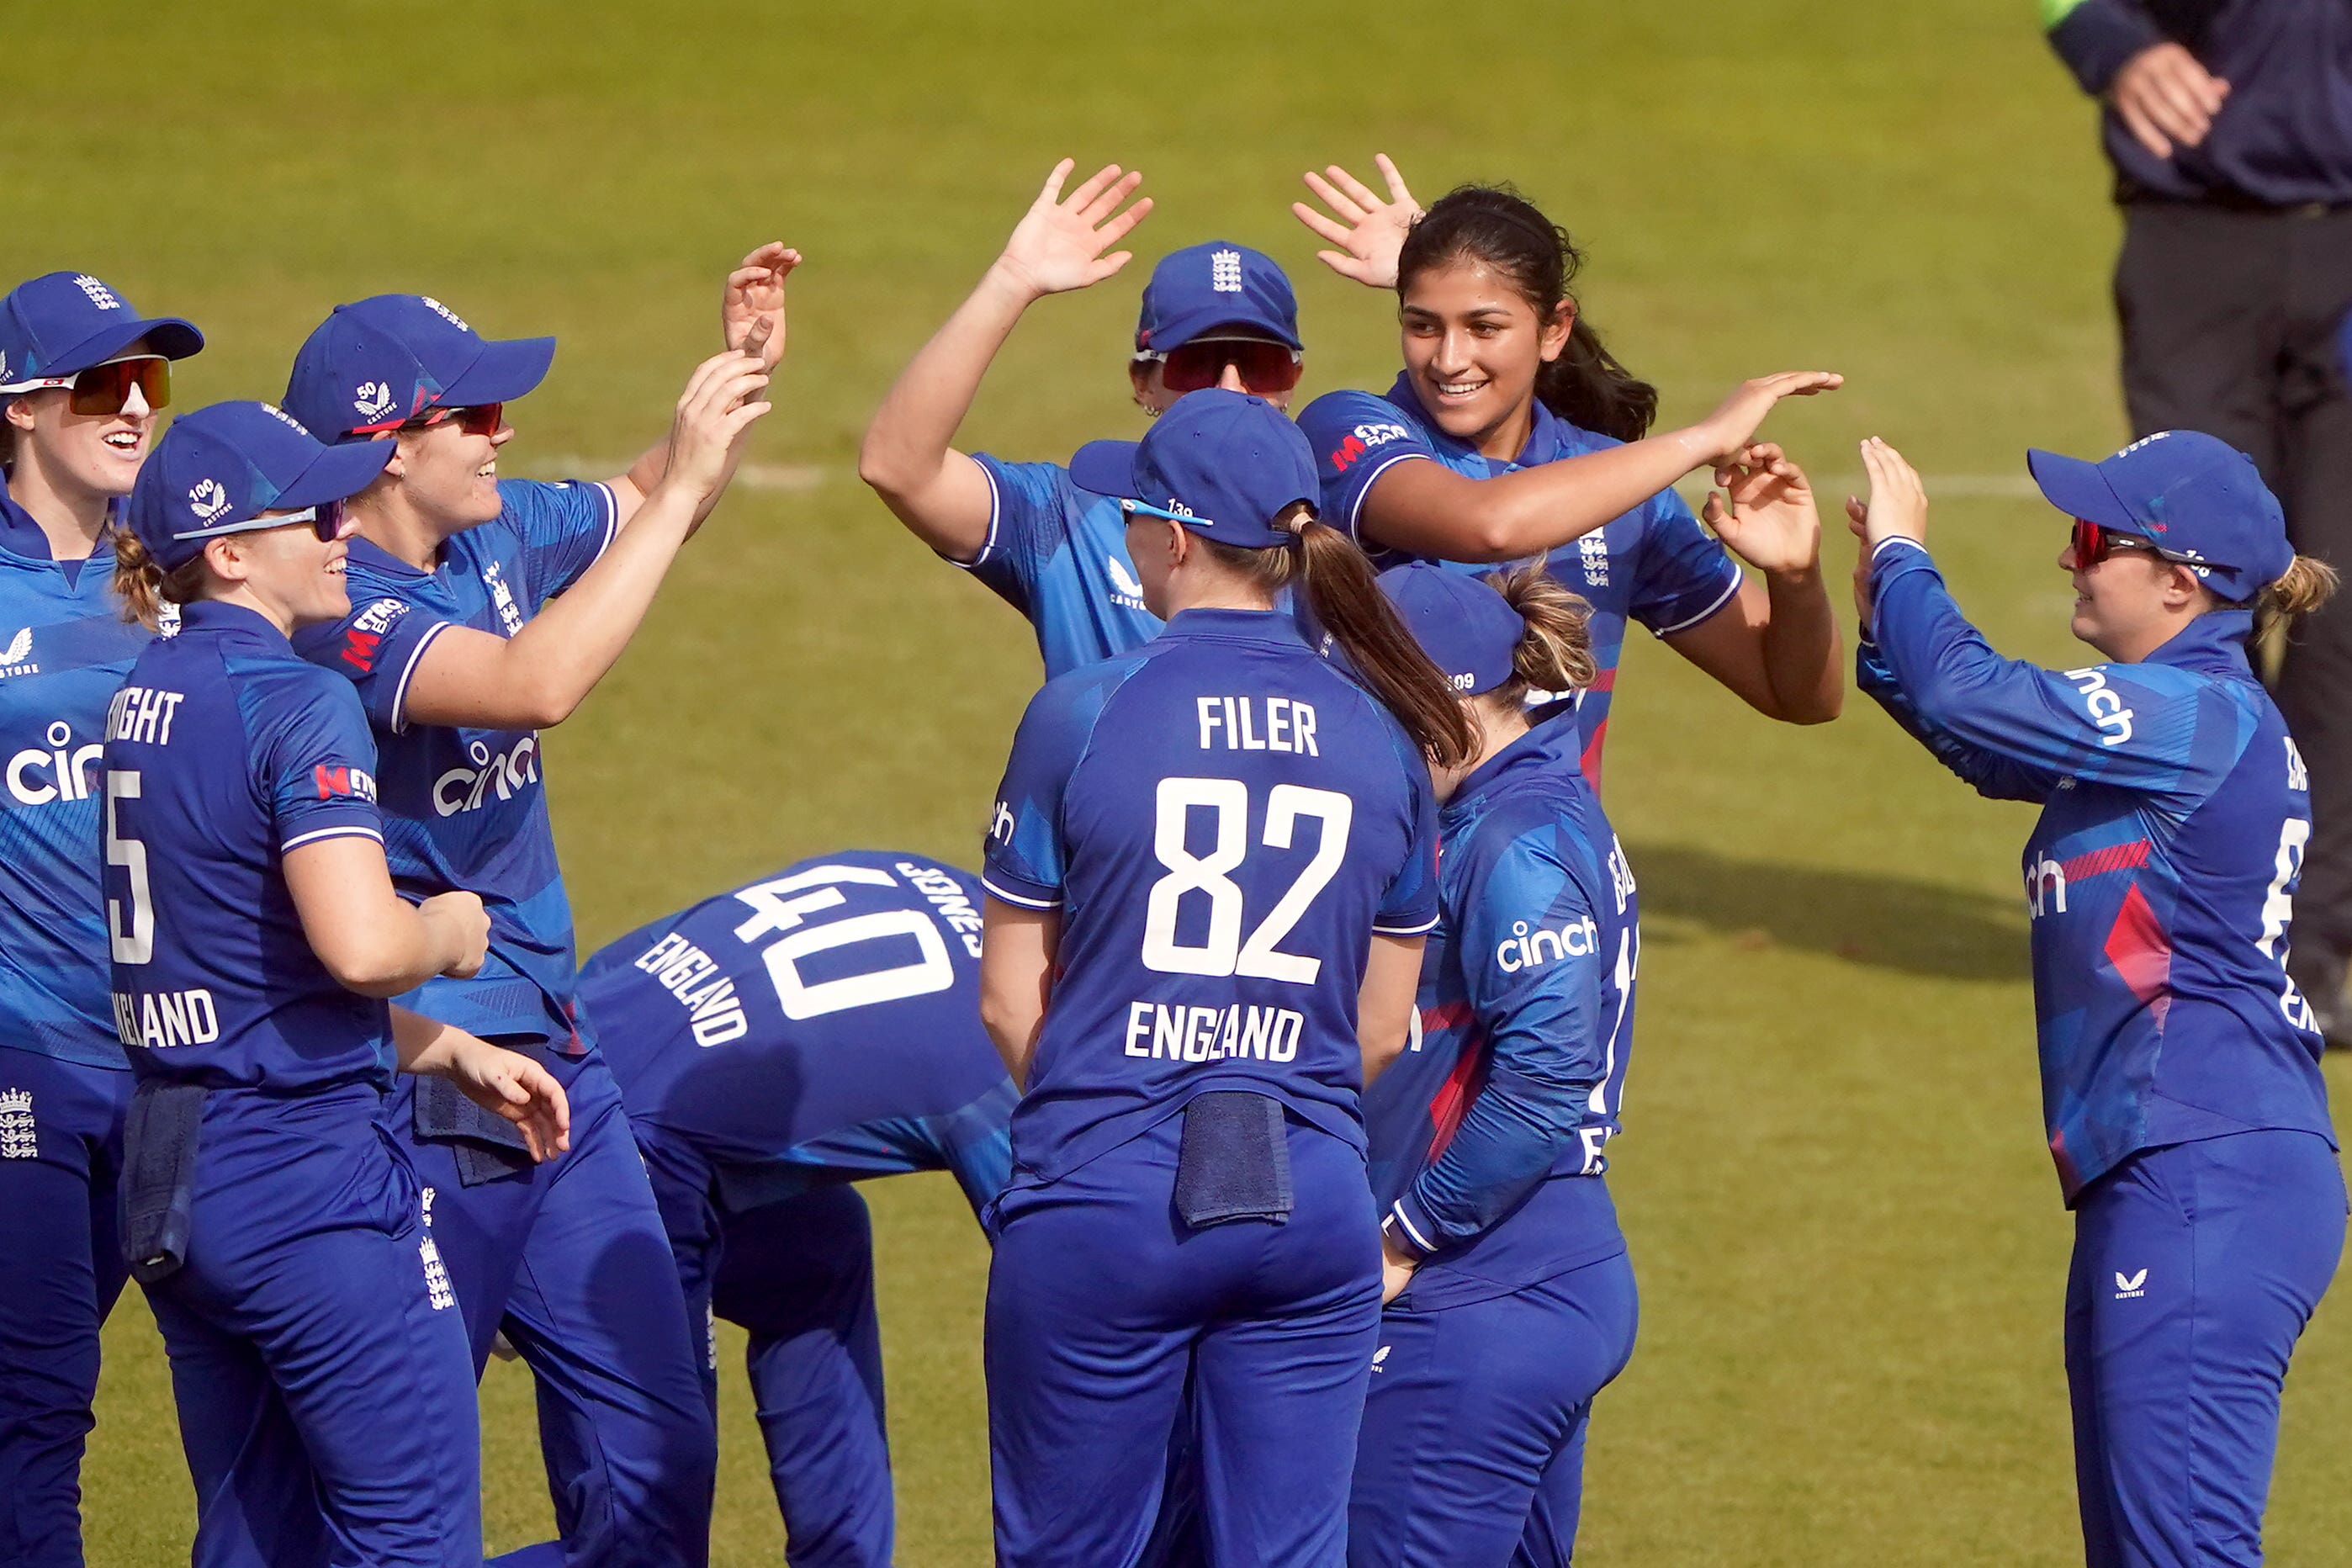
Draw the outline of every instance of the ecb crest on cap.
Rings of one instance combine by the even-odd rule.
[[[1212,286],[1214,292],[1237,293],[1243,290],[1242,258],[1238,250],[1220,249],[1212,254],[1213,272]]]
[[[82,274],[73,279],[98,310],[121,310],[121,300],[105,285],[93,276]]]

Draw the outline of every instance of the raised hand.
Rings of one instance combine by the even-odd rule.
[[[1701,516],[1728,549],[1748,564],[1769,574],[1806,571],[1819,564],[1820,524],[1814,497],[1803,471],[1775,444],[1760,443],[1748,447],[1716,467],[1713,481],[1722,489],[1709,493]]]
[[[1061,191],[1076,163],[1065,158],[1055,166],[1041,192],[1009,238],[996,266],[1034,297],[1087,288],[1115,274],[1132,258],[1131,252],[1112,249],[1153,207],[1149,196],[1123,207],[1141,182],[1140,172],[1122,172],[1118,164],[1107,165],[1064,198]]]
[[[1397,282],[1399,256],[1407,230],[1423,214],[1393,162],[1384,153],[1375,155],[1375,163],[1390,191],[1385,202],[1338,164],[1329,165],[1321,174],[1310,171],[1302,176],[1306,184],[1337,216],[1328,216],[1305,202],[1294,202],[1292,211],[1301,223],[1335,248],[1318,251],[1318,258],[1339,275],[1375,288],[1393,288]]]
[[[758,398],[770,381],[757,352],[762,323],[754,321],[752,352],[729,350],[704,362],[697,367],[677,403],[663,482],[681,486],[700,503],[713,497],[729,477],[730,450],[747,427],[770,412],[772,405]]]
[[[1927,529],[1927,500],[1919,476],[1897,450],[1874,436],[1861,442],[1861,455],[1872,487],[1863,518],[1864,539],[1872,551],[1890,538],[1903,538],[1924,543]]]
[[[782,356],[785,342],[785,281],[803,258],[799,251],[772,241],[749,253],[726,280],[721,307],[722,342],[728,348],[757,354],[763,369],[772,371]]]
[[[1869,640],[1871,634],[1873,602],[1871,589],[1872,550],[1867,538],[1867,506],[1861,499],[1849,495],[1844,503],[1850,531],[1856,540],[1856,554],[1852,583],[1853,598],[1863,639]]]
[[[1842,387],[1843,378],[1840,374],[1825,372],[1795,372],[1769,375],[1747,381],[1694,429],[1701,438],[1704,448],[1699,459],[1711,464],[1724,462],[1749,446],[1766,416],[1784,397],[1811,395]]]

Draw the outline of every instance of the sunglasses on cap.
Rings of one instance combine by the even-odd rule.
[[[1247,392],[1262,396],[1291,391],[1302,374],[1303,353],[1282,343],[1261,339],[1211,339],[1196,340],[1163,353],[1147,352],[1135,356],[1138,361],[1160,363],[1164,387],[1180,395],[1217,385],[1227,364],[1234,365]]]
[[[414,430],[436,427],[445,424],[455,424],[467,434],[480,437],[493,437],[503,425],[503,402],[498,402],[457,407],[435,407],[396,427],[402,430]]]
[[[343,536],[346,518],[345,501],[338,500],[274,516],[264,516],[224,525],[173,533],[175,539],[212,538],[242,531],[255,531],[308,523],[320,543],[331,542]]]
[[[111,416],[122,413],[132,387],[138,387],[149,410],[167,407],[171,400],[169,361],[162,355],[136,355],[105,362],[71,376],[41,378],[0,387],[0,394],[16,394],[52,388],[69,388],[69,409],[77,416]]]

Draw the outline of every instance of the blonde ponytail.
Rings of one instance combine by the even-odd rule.
[[[1588,688],[1598,676],[1588,627],[1591,611],[1589,603],[1559,584],[1538,562],[1485,577],[1525,622],[1525,629],[1514,651],[1512,678],[1486,695],[1506,709],[1517,709],[1531,691],[1562,692]]]
[[[2336,568],[2316,558],[2297,554],[2281,578],[2264,587],[2253,601],[2258,640],[2269,641],[2290,630],[2295,621],[2319,608],[2335,595],[2340,581]]]
[[[153,559],[135,533],[129,527],[118,526],[114,533],[115,572],[112,587],[123,602],[122,619],[158,629],[163,604],[184,605],[201,596],[207,569],[202,554],[167,574]]]

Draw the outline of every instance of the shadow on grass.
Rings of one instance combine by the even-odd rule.
[[[1790,947],[1906,973],[1964,980],[2020,980],[2029,976],[2026,922],[2021,899],[2003,899],[1890,873],[1806,867],[1738,858],[1688,846],[1652,843],[1627,846],[1644,916],[1685,920],[1746,945]]]

